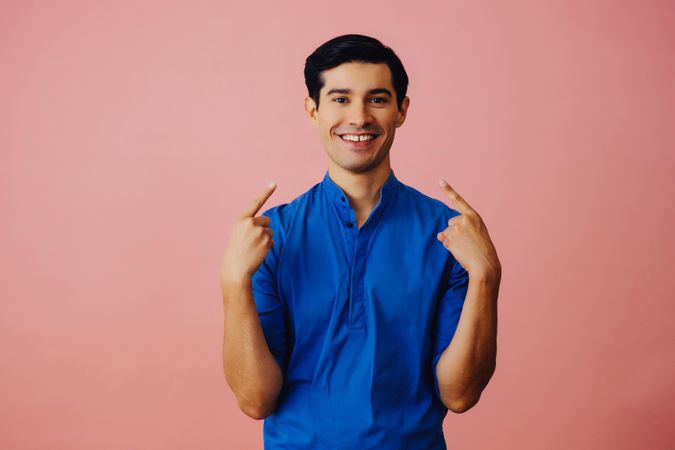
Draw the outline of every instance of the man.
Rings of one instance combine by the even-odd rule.
[[[395,53],[375,39],[361,35],[343,35],[325,43],[306,59],[305,76],[309,94],[304,103],[311,123],[317,127],[328,158],[328,169],[322,181],[292,201],[257,213],[275,189],[273,182],[235,222],[220,273],[225,310],[224,365],[226,379],[246,415],[264,420],[264,448],[321,449],[446,449],[441,422],[449,409],[460,414],[475,405],[495,370],[498,291],[502,268],[481,217],[446,183],[440,184],[445,196],[453,202],[457,210],[400,182],[391,168],[389,155],[396,129],[404,123],[409,103],[406,72]]]

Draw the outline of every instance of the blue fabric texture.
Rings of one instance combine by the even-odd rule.
[[[442,426],[447,409],[440,400],[436,370],[438,359],[453,338],[463,306],[468,284],[468,274],[436,237],[459,212],[399,181],[392,170],[380,191],[379,200],[363,225],[358,229],[355,214],[344,191],[325,173],[324,179],[290,202],[268,208],[262,214],[270,218],[275,244],[252,277],[254,297],[261,325],[269,348],[284,373],[284,383],[275,412],[263,421],[264,449],[447,449]]]

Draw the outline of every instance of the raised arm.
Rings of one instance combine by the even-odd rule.
[[[223,363],[226,380],[236,397],[241,410],[250,417],[260,420],[274,412],[283,383],[283,372],[267,344],[254,299],[252,280],[253,275],[264,260],[274,244],[269,216],[254,216],[277,187],[272,183],[236,221],[229,241],[221,271],[221,289],[223,297],[224,319]]]

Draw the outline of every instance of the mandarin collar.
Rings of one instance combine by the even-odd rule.
[[[348,198],[343,189],[330,178],[328,169],[326,170],[325,175],[321,183],[323,189],[326,194],[328,199],[339,206],[349,206]],[[381,203],[385,204],[394,194],[399,184],[399,181],[395,175],[394,170],[390,168],[390,175],[380,189],[380,198],[376,206]]]

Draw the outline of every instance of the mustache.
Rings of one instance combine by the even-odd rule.
[[[382,133],[381,129],[377,128],[367,128],[369,129],[351,130],[339,130],[334,133],[337,134],[341,135],[345,134],[352,134],[365,133],[376,134],[380,134]]]

